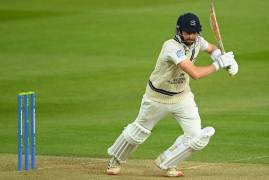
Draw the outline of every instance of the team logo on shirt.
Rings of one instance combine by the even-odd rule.
[[[176,53],[177,57],[180,58],[183,56],[185,56],[185,54],[182,50],[178,50]]]
[[[185,82],[186,80],[185,73],[180,73],[179,76],[173,79],[167,81],[171,84],[181,84]]]

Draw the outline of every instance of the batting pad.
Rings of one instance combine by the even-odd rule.
[[[135,122],[131,124],[130,124],[125,128],[121,134],[117,139],[113,145],[108,149],[108,154],[117,158],[119,161],[124,162],[128,159],[128,157],[138,146],[138,145],[143,143],[149,136],[151,132],[152,131],[150,131],[142,126],[136,122]]]
[[[203,129],[202,128],[201,135],[193,138],[186,137],[183,135],[179,136],[173,145],[170,147],[155,160],[155,162],[158,167],[162,169],[166,169],[175,167],[181,162],[188,158],[195,150],[201,150],[209,143],[210,137],[214,136],[215,130],[213,127],[207,127]]]
[[[184,144],[184,136],[182,135],[178,137],[174,144],[170,147],[155,160],[156,165],[160,168],[166,170],[166,169],[176,167],[179,163],[183,161],[191,155],[193,151],[193,149],[189,147],[190,146]]]

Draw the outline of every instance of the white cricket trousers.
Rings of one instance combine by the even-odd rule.
[[[153,101],[148,98],[146,94],[144,94],[141,104],[139,113],[135,121],[145,128],[151,131],[154,127],[163,117],[169,113],[171,113],[179,124],[184,132],[184,136],[187,137],[195,137],[200,135],[201,131],[201,120],[199,115],[198,108],[195,102],[193,93],[191,92],[179,102],[174,104],[166,104]]]

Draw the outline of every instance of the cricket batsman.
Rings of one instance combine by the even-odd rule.
[[[198,17],[192,13],[186,13],[179,16],[176,25],[176,33],[173,39],[170,39],[164,42],[154,69],[149,78],[142,100],[139,113],[136,119],[131,123],[127,125],[111,147],[108,148],[108,153],[112,158],[108,161],[107,174],[112,175],[116,175],[120,173],[121,168],[121,164],[125,162],[132,152],[149,137],[153,128],[166,114],[171,113],[181,127],[184,133],[178,136],[173,144],[156,158],[155,163],[159,168],[165,171],[165,175],[169,177],[180,177],[185,175],[177,168],[183,161],[195,152],[201,150],[206,147],[215,132],[214,127],[206,127],[202,128],[198,108],[194,99],[194,96],[189,85],[189,81],[190,77],[195,80],[206,77],[221,69],[226,69],[231,76],[237,75],[238,69],[238,65],[232,52],[222,54],[220,50],[214,45],[206,41],[201,35],[202,28]],[[212,64],[205,66],[196,66],[194,63],[200,51],[207,52],[213,60]]]

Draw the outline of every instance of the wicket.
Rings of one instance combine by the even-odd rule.
[[[29,108],[30,106],[31,132],[31,139],[30,137],[31,143],[31,169],[36,169],[35,148],[35,92],[25,92],[18,94],[18,171],[22,171],[23,168],[22,164],[22,160],[23,152],[22,154],[23,144],[23,138],[24,140],[24,168],[27,172],[29,169],[29,152],[28,148],[29,144]],[[24,136],[23,133],[23,118],[24,120]],[[29,100],[29,96],[30,98],[30,103]]]

